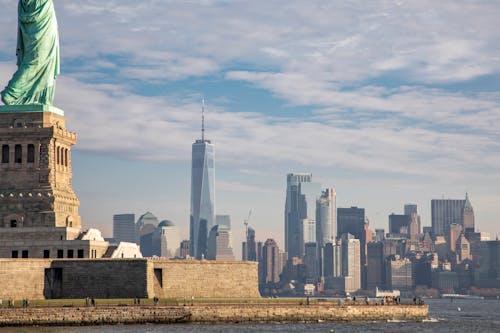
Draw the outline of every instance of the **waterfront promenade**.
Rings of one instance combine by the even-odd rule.
[[[151,300],[142,300],[140,305],[134,305],[134,300],[95,300],[96,306],[86,306],[84,300],[58,300],[58,302],[34,301],[29,307],[3,307],[0,311],[0,326],[58,326],[156,323],[160,324],[183,323],[258,323],[280,322],[285,323],[304,322],[363,321],[385,321],[390,320],[421,321],[428,318],[428,306],[408,304],[396,305],[382,305],[371,302],[367,304],[363,302],[340,302],[336,300],[311,300],[308,305],[305,299],[279,299],[233,300],[229,299],[221,300],[200,300],[183,299],[179,300],[160,300],[159,304],[153,305]]]

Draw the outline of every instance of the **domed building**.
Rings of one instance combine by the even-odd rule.
[[[176,226],[172,221],[168,220],[162,220],[158,225],[153,234],[152,243],[152,255],[160,257],[170,259],[177,257],[179,257],[180,245],[180,239],[178,230]]]

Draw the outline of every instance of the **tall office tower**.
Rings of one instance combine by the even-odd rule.
[[[153,235],[159,222],[157,217],[150,212],[146,212],[146,213],[140,216],[136,224],[136,229],[138,232],[138,236],[141,252],[144,257],[149,257],[153,256]]]
[[[469,234],[474,233],[475,229],[475,225],[474,212],[473,208],[468,196],[468,193],[466,193],[466,197],[463,209],[462,217],[463,223],[464,233]]]
[[[200,259],[206,255],[208,234],[215,224],[215,168],[214,163],[215,159],[214,152],[214,147],[210,141],[205,139],[204,110],[204,105],[202,111],[202,135],[200,140],[196,140],[192,147],[191,191],[190,224],[190,246],[191,256]]]
[[[229,228],[225,225],[215,225],[210,231],[208,239],[206,259],[213,260],[235,260],[234,256],[233,251],[231,244],[231,232]]]
[[[315,219],[303,219],[300,224],[301,226],[300,230],[301,232],[300,236],[301,242],[302,242],[304,247],[304,252],[305,250],[305,244],[310,243],[315,243],[316,241],[316,223]]]
[[[448,242],[448,248],[451,253],[455,252],[456,248],[456,244],[457,240],[460,236],[463,230],[461,224],[456,224],[454,223],[449,225],[449,232],[447,240]]]
[[[498,238],[494,241],[485,241],[481,242],[480,249],[479,266],[475,273],[475,282],[476,286],[484,288],[500,288],[500,242]]]
[[[366,290],[366,268],[367,262],[366,258],[367,250],[367,238],[365,214],[364,208],[353,207],[349,208],[337,208],[337,237],[339,237],[343,234],[349,233],[359,240],[360,244],[360,261],[362,281],[362,288]]]
[[[380,242],[382,242],[385,238],[385,230],[383,229],[375,229],[375,241]]]
[[[337,234],[337,220],[336,216],[337,212],[336,203],[336,193],[334,188],[328,188],[321,192],[321,196],[316,200],[316,240],[319,248],[324,247],[325,244],[334,242]]]
[[[342,275],[345,279],[345,291],[352,292],[361,289],[361,277],[360,254],[360,240],[355,238],[352,234],[343,234],[342,237]]]
[[[128,242],[135,243],[137,239],[136,234],[135,218],[135,214],[115,214],[113,217],[113,238],[116,243],[123,242]]]
[[[462,232],[458,238],[456,242],[455,250],[456,256],[456,263],[459,264],[463,262],[465,260],[472,260],[472,258],[470,250],[470,243],[465,236],[463,232]]]
[[[341,241],[336,242],[325,244],[324,249],[324,257],[323,264],[324,262],[323,274],[325,279],[336,277],[342,277],[342,256]]]
[[[419,221],[419,217],[417,214],[413,213],[410,216],[410,221],[408,227],[408,236],[410,240],[412,243],[416,243],[419,241],[420,235]]]
[[[308,173],[301,173],[295,174],[291,173],[287,175],[287,184],[285,210],[284,214],[285,218],[285,250],[288,254],[289,258],[298,257],[302,257],[304,253],[303,225],[303,220],[307,219],[315,221],[316,199],[320,194],[320,185],[312,182],[312,174]]]
[[[242,260],[247,261],[258,261],[258,257],[257,255],[258,251],[257,244],[255,240],[255,230],[251,227],[247,227],[246,236],[246,241],[242,243]]]
[[[173,222],[168,220],[165,220],[160,222],[158,226],[154,232],[152,238],[152,251],[154,256],[170,259],[180,256],[180,240],[179,233],[177,228]]]
[[[303,262],[306,268],[306,281],[309,283],[314,283],[318,282],[319,274],[318,260],[317,253],[318,251],[316,243],[305,243],[305,252]]]
[[[413,277],[415,286],[425,286],[429,288],[432,286],[432,270],[438,267],[438,259],[436,254],[428,252],[426,253],[419,252],[415,252],[413,257],[411,259],[413,267]]]
[[[393,238],[394,237],[408,236],[409,232],[410,215],[402,215],[396,214],[392,213],[394,214],[389,215],[389,232]]]
[[[439,236],[443,236],[448,237],[450,224],[463,224],[463,211],[465,203],[465,200],[451,199],[432,199],[431,202],[431,220],[433,231],[433,237]]]
[[[146,232],[142,230],[146,225],[148,225],[153,226],[153,230],[158,225],[159,221],[157,217],[150,212],[146,212],[145,214],[141,215],[137,221],[136,226],[136,243],[140,245],[140,240],[141,236]],[[148,226],[147,230],[152,230],[152,228]]]
[[[279,270],[280,274],[284,269],[287,263],[288,259],[288,253],[286,252],[281,252],[280,250],[279,257]]]
[[[418,212],[418,206],[415,204],[405,204],[404,207],[404,215],[407,215],[412,216],[410,215],[415,214],[417,215],[418,230],[419,234],[421,230],[421,218]]]
[[[218,215],[220,214],[216,215],[216,225],[223,225],[231,229],[231,222],[230,215]]]
[[[377,287],[380,289],[385,289],[385,268],[384,245],[382,242],[371,242],[367,244],[367,287],[368,290],[373,290]]]
[[[280,275],[280,270],[279,249],[277,244],[274,239],[267,239],[262,248],[262,254],[261,265],[259,265],[261,268],[261,274],[262,278],[261,282],[265,284],[272,283],[278,283],[280,280],[279,273]]]
[[[398,256],[394,256],[394,257],[387,260],[386,265],[386,274],[387,280],[386,284],[389,289],[405,290],[409,290],[413,289],[414,285],[413,273],[412,266],[412,262],[407,258],[402,259]]]
[[[182,240],[180,244],[180,258],[183,259],[188,259],[189,257],[190,252],[189,249],[190,241],[188,240]]]
[[[336,194],[334,188],[328,188],[321,192],[321,196],[316,200],[316,236],[318,264],[319,275],[323,278],[324,276],[324,248],[325,244],[334,242],[336,237],[337,222],[336,217],[337,210],[336,207]]]
[[[466,237],[470,243],[470,250],[473,262],[473,266],[477,268],[480,262],[480,251],[481,243],[491,240],[490,235],[489,233],[485,232],[476,232],[474,233],[466,234]]]

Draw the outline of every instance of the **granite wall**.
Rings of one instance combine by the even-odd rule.
[[[190,260],[186,261],[149,259],[0,259],[0,298],[18,300],[23,299],[83,298],[87,297],[100,298],[151,298],[155,297],[166,298],[211,298],[253,298],[260,297],[258,290],[258,273],[257,264],[252,262],[224,261],[200,261]]]

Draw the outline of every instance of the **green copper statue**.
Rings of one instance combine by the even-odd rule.
[[[18,11],[18,21],[17,62],[18,69],[1,95],[2,101],[7,105],[30,105],[35,104],[52,105],[55,93],[55,80],[60,71],[58,27],[54,7],[52,0],[19,0]]]

